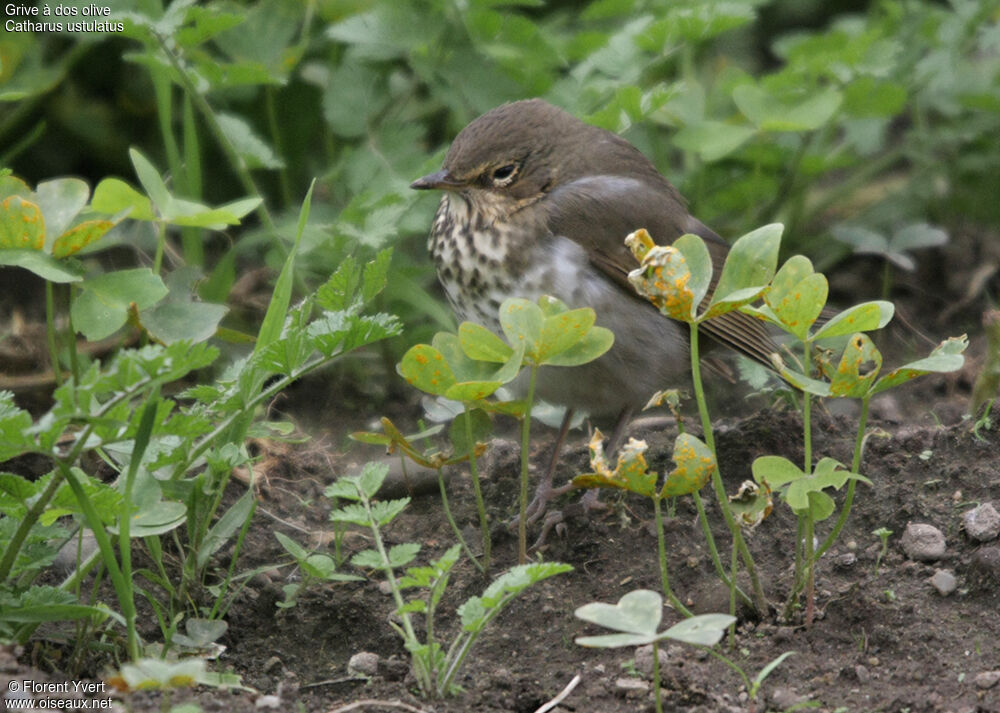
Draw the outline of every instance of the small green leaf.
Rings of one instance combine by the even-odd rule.
[[[303,561],[308,556],[308,552],[296,542],[289,537],[280,532],[276,531],[273,534],[285,550],[290,554],[298,561]]]
[[[662,633],[659,637],[699,646],[711,646],[717,643],[723,636],[727,628],[737,621],[735,617],[725,614],[712,613],[699,615],[687,618],[679,622]]]
[[[163,281],[148,268],[138,268],[108,273],[91,278],[80,284],[81,292],[71,304],[71,313],[75,327],[88,339],[95,341],[111,335],[125,324],[132,303],[139,310],[147,309],[161,300],[169,292]]]
[[[52,246],[51,252],[54,258],[63,258],[74,254],[90,244],[97,241],[115,226],[116,222],[105,220],[91,220],[79,224],[57,237]]]
[[[427,393],[438,395],[444,395],[456,382],[453,372],[441,352],[431,346],[424,344],[419,344],[407,350],[399,364],[400,374],[412,385]]]
[[[579,645],[609,647],[650,643],[656,639],[657,629],[662,617],[662,598],[656,591],[639,589],[625,594],[614,605],[598,602],[593,602],[577,608],[573,615],[587,622],[630,635],[626,637],[582,637],[575,639]]]
[[[581,340],[589,331],[593,327],[596,317],[594,310],[589,308],[582,308],[553,314],[544,318],[537,356],[539,363],[550,363],[550,359],[567,351]]]
[[[501,305],[499,315],[501,325],[509,343],[516,349],[523,348],[526,357],[538,361],[537,352],[541,338],[544,319],[539,306],[527,300],[519,298],[507,298]]]
[[[712,259],[707,247],[701,237],[693,234],[681,235],[672,245],[680,251],[684,258],[684,262],[691,275],[690,281],[687,286],[692,291],[692,318],[708,292],[713,272]]]
[[[403,567],[407,565],[415,559],[421,548],[420,544],[416,543],[402,543],[391,547],[388,552],[389,566],[395,569]]]
[[[18,248],[41,251],[44,247],[46,230],[44,217],[39,207],[35,204],[17,195],[13,195],[0,202],[0,249]]]
[[[884,327],[892,318],[894,311],[894,305],[887,301],[872,301],[856,305],[841,312],[823,325],[812,337],[817,340],[859,332],[870,331]]]
[[[138,178],[150,200],[162,214],[170,204],[174,200],[153,164],[140,152],[136,149],[132,148],[129,153]]]
[[[389,468],[388,464],[368,462],[362,467],[362,473],[357,477],[356,486],[359,492],[363,493],[366,497],[371,498],[375,496],[382,485],[388,474]]]
[[[570,367],[588,363],[600,357],[610,349],[614,341],[614,335],[611,330],[600,327],[594,326],[578,341],[563,352],[551,356],[545,361],[545,365]]]
[[[150,199],[138,191],[126,182],[116,178],[106,178],[101,181],[95,189],[91,204],[91,208],[99,213],[116,214],[124,210],[129,209],[127,217],[136,220],[151,221],[155,219]]]
[[[964,363],[964,357],[962,353],[969,344],[966,335],[950,338],[936,347],[928,357],[916,361],[897,368],[885,374],[875,384],[870,391],[870,395],[874,395],[925,374],[932,373],[946,373],[956,371],[961,368]]]
[[[470,359],[489,362],[503,363],[507,361],[514,350],[498,336],[481,325],[471,322],[463,322],[459,327],[458,336],[462,350]]]
[[[804,256],[795,255],[784,264],[771,281],[771,287],[764,296],[765,303],[777,320],[778,325],[801,340],[806,339],[812,326],[825,306],[828,293],[828,284],[824,275],[814,272],[811,261]]]
[[[775,223],[763,226],[739,238],[731,247],[707,312],[703,318],[710,318],[735,309],[758,298],[773,277],[775,272],[783,225]]]
[[[34,249],[6,248],[8,249],[0,249],[0,265],[4,265],[22,267],[51,282],[58,283],[64,283],[79,282],[83,280],[84,269],[77,265],[60,261],[45,253]]]
[[[34,199],[45,218],[46,235],[50,239],[64,233],[86,204],[89,193],[89,187],[85,181],[75,178],[59,178],[39,183],[36,189]]]

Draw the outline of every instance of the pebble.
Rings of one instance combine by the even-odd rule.
[[[784,711],[802,703],[805,699],[797,693],[793,689],[785,687],[778,687],[773,690],[770,697],[771,704],[778,710]]]
[[[360,652],[355,654],[350,658],[347,668],[349,673],[357,675],[368,676],[374,676],[377,672],[380,658],[377,654],[370,652]]]
[[[279,696],[275,695],[263,695],[258,697],[255,703],[255,707],[259,709],[277,709],[282,707],[282,702]]]
[[[1000,591],[1000,547],[992,546],[984,546],[977,550],[973,555],[969,564],[966,577],[970,590],[975,593],[996,596]]]
[[[909,523],[901,539],[901,545],[905,554],[912,560],[929,561],[939,560],[944,554],[946,549],[944,533],[932,525],[920,523]]]
[[[993,540],[1000,536],[1000,514],[991,502],[986,502],[964,513],[962,517],[963,527],[968,536],[979,542],[985,542]]]
[[[943,596],[947,596],[953,593],[957,587],[957,580],[954,574],[951,570],[946,570],[938,569],[929,580],[932,586]]]
[[[650,644],[638,647],[635,651],[634,661],[636,667],[642,674],[648,678],[652,678],[653,670],[653,646]],[[660,646],[658,653],[658,657],[661,670],[670,663],[668,653]]]
[[[628,697],[632,697],[646,694],[650,689],[650,684],[641,679],[630,677],[622,677],[615,680],[615,687],[618,693]]]
[[[853,567],[857,562],[857,557],[855,553],[850,551],[838,555],[833,558],[833,567],[840,569],[847,569]]]
[[[871,675],[868,669],[864,665],[856,665],[854,670],[858,681],[863,684],[867,683],[871,680]]]
[[[994,688],[1000,681],[1000,670],[994,670],[992,671],[984,671],[977,674],[974,679],[976,687],[984,690]]]

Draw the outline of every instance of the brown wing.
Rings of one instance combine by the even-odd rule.
[[[713,262],[713,274],[709,294],[715,289],[729,247],[723,239],[689,214],[678,194],[665,181],[661,186],[619,176],[597,176],[576,180],[553,191],[542,201],[548,212],[548,226],[552,234],[567,237],[584,247],[594,265],[610,278],[634,294],[626,275],[638,265],[624,242],[626,235],[644,227],[658,244],[668,245],[685,232],[697,234],[705,240]],[[769,367],[771,353],[778,351],[762,322],[739,312],[731,312],[702,324],[700,329],[713,339]]]

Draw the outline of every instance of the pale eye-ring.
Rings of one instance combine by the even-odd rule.
[[[493,184],[497,186],[503,186],[509,184],[513,179],[517,172],[518,166],[512,162],[501,166],[493,170],[491,176]]]

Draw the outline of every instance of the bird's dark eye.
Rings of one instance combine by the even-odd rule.
[[[500,166],[493,171],[491,177],[494,185],[505,185],[511,181],[517,171],[517,165],[512,163]]]

